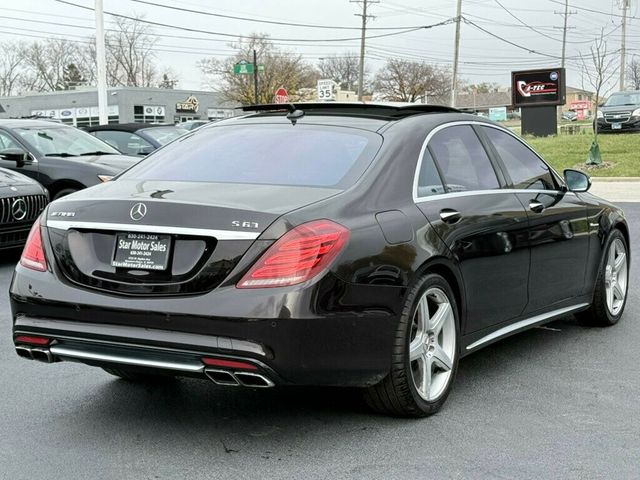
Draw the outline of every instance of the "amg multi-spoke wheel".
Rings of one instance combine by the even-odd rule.
[[[415,312],[411,329],[411,339],[409,347],[409,357],[411,364],[411,372],[414,385],[419,395],[427,401],[434,401],[441,395],[448,384],[452,371],[456,345],[455,321],[452,307],[449,299],[443,291],[436,287],[431,287],[423,294],[418,303],[418,307]]]
[[[585,325],[594,326],[611,326],[618,322],[623,312],[626,302],[628,283],[628,253],[626,240],[619,230],[614,230],[607,241],[604,261],[601,267],[595,289],[593,301],[589,309],[577,315],[578,320]]]
[[[366,400],[375,410],[396,415],[420,417],[432,414],[440,409],[449,393],[457,367],[458,353],[458,316],[455,298],[450,286],[444,278],[435,274],[430,274],[421,278],[412,289],[408,297],[397,329],[390,373],[378,384],[366,390]]]

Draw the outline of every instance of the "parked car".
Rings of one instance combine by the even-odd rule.
[[[186,121],[175,125],[179,127],[189,131],[193,130],[209,123],[211,122],[207,120],[189,120],[191,121]]]
[[[625,91],[614,93],[611,95],[603,106],[599,108],[596,121],[599,131],[604,133],[620,131],[640,131],[640,91]]]
[[[396,415],[423,416],[437,412],[450,392],[460,358],[508,336],[573,313],[585,325],[608,326],[617,323],[624,312],[628,283],[629,229],[621,209],[589,193],[590,177],[573,169],[560,176],[517,136],[494,122],[439,106],[316,103],[249,107],[254,113],[199,129],[147,157],[113,181],[52,203],[33,228],[10,289],[14,342],[18,355],[46,362],[77,360],[130,380],[179,375],[206,378],[221,386],[328,385],[360,386],[373,409]]]
[[[562,113],[562,118],[565,120],[572,121],[576,121],[578,118],[578,116],[576,112],[572,111],[566,111]]]
[[[25,241],[34,221],[40,214],[48,202],[48,192],[37,182],[26,176],[0,167],[0,250],[22,246]]]
[[[158,148],[185,134],[188,130],[176,125],[130,123],[128,124],[113,124],[98,126],[87,127],[86,131],[107,143],[122,153],[128,155],[139,156],[143,156],[147,155]]]
[[[56,199],[87,187],[106,181],[137,162],[140,158],[124,156],[107,144],[81,130],[73,127],[42,120],[29,120],[14,119],[0,121],[0,166],[19,172],[36,180],[48,190],[52,198]]]

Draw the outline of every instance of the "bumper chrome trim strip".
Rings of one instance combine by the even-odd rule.
[[[114,363],[136,366],[147,367],[198,373],[204,371],[204,365],[200,363],[175,362],[159,360],[145,359],[102,353],[84,351],[56,345],[54,345],[49,348],[52,355],[63,358],[68,358],[82,360],[90,360]]]

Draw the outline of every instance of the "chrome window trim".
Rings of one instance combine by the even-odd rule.
[[[489,334],[472,343],[466,347],[467,351],[472,350],[494,340],[496,340],[509,335],[517,330],[543,323],[550,319],[574,312],[588,306],[588,303],[581,303],[542,314],[508,325]]]
[[[498,189],[482,190],[472,190],[461,192],[452,192],[441,194],[435,194],[430,196],[422,197],[418,197],[418,187],[419,177],[425,152],[433,136],[440,131],[453,126],[474,125],[482,126],[492,128],[509,134],[526,147],[533,153],[556,175],[558,180],[563,179],[536,151],[514,133],[510,130],[500,126],[482,122],[469,120],[467,121],[456,121],[440,125],[431,130],[425,139],[420,150],[418,161],[414,175],[412,195],[414,203],[459,196],[465,196],[483,194],[510,193],[521,193],[525,192],[532,193],[545,193],[549,194],[570,193],[559,190]]]
[[[186,235],[212,237],[221,240],[255,240],[260,234],[260,232],[247,232],[227,230],[207,229],[156,225],[111,223],[78,221],[56,220],[47,220],[45,226],[52,228],[64,230],[75,229],[88,229],[131,232]]]

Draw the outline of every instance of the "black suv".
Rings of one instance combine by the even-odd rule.
[[[600,109],[596,120],[599,132],[634,131],[640,131],[640,91],[626,91],[612,94],[604,105]]]

